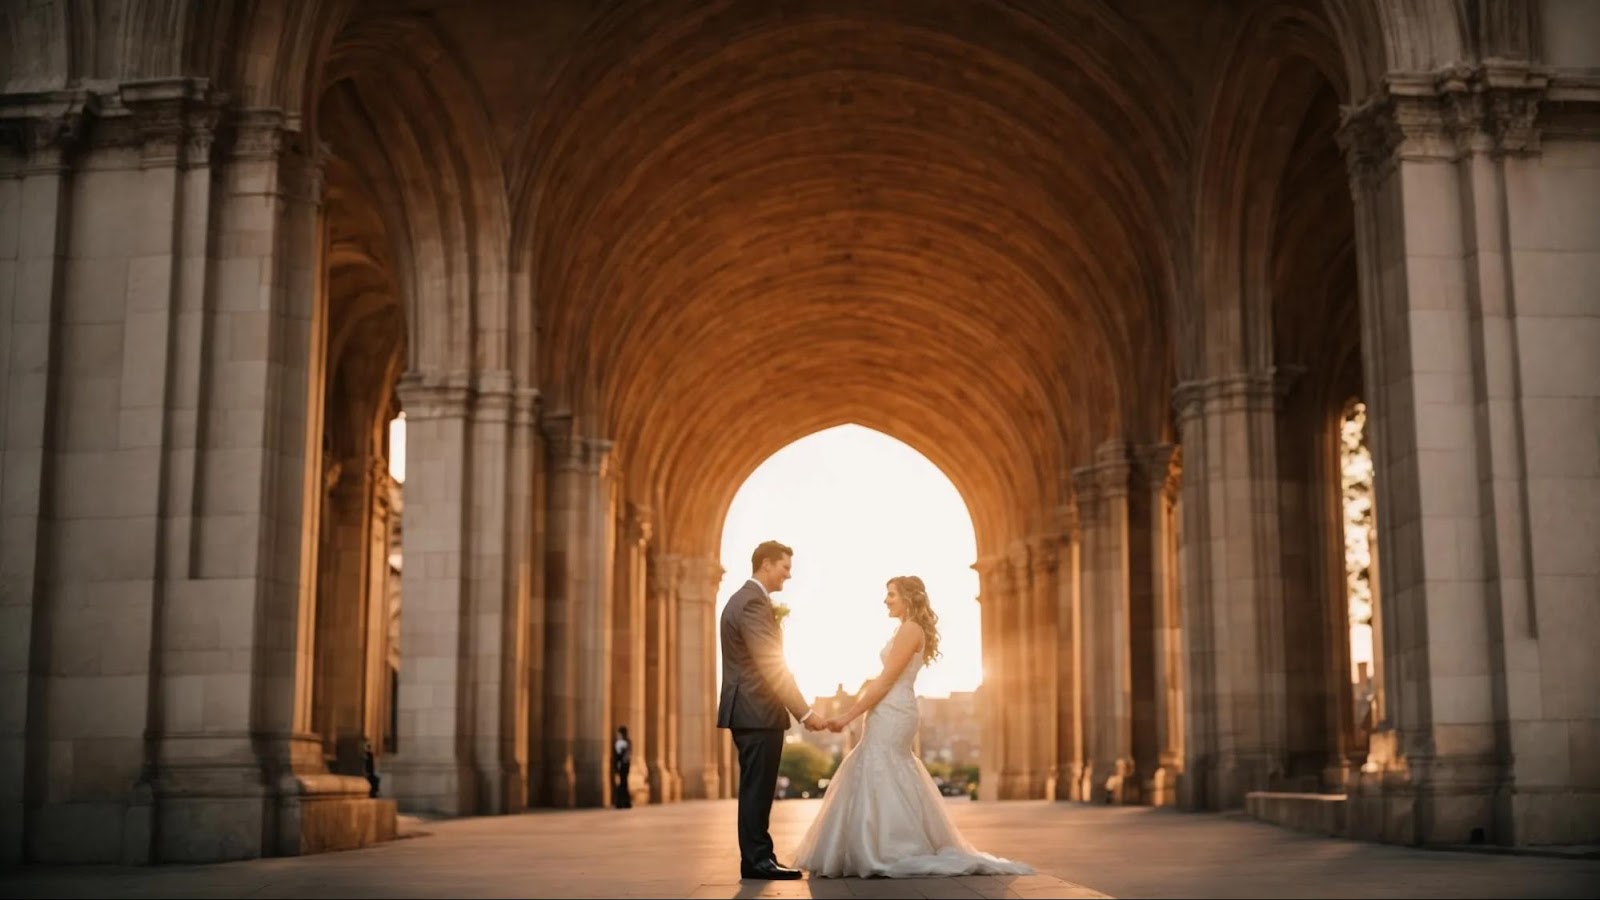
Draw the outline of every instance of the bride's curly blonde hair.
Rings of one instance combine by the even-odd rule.
[[[914,622],[922,628],[924,635],[923,658],[925,664],[930,664],[940,655],[939,648],[938,616],[931,608],[929,597],[922,579],[917,576],[897,576],[889,579],[888,584],[893,586],[906,605],[905,621]]]

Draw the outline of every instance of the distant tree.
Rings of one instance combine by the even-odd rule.
[[[810,744],[798,741],[785,744],[780,761],[780,774],[790,780],[789,796],[797,796],[803,793],[816,794],[818,781],[828,777],[836,769],[836,762],[831,755]]]

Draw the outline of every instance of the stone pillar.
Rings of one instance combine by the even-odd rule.
[[[370,616],[375,587],[382,587],[382,581],[374,582],[371,533],[379,484],[378,458],[360,455],[324,464],[328,489],[324,496],[321,526],[323,539],[320,551],[315,642],[316,663],[313,679],[313,729],[322,739],[324,753],[334,771],[350,775],[362,775],[362,749],[370,734],[366,729],[367,678],[370,646]]]
[[[1083,643],[1086,651],[1084,705],[1086,768],[1090,782],[1085,794],[1094,802],[1130,803],[1139,801],[1139,783],[1134,760],[1130,598],[1129,480],[1132,472],[1126,444],[1113,441],[1097,447],[1095,465],[1074,470],[1086,569],[1083,591]]]
[[[645,713],[650,739],[645,743],[643,758],[651,803],[666,803],[677,799],[676,746],[676,711],[673,701],[672,685],[676,682],[676,669],[673,663],[672,610],[676,608],[677,557],[651,552],[648,562],[646,621],[647,642],[646,649]]]
[[[539,427],[540,395],[536,389],[514,385],[511,391],[506,509],[507,513],[507,560],[504,572],[508,606],[504,638],[507,647],[503,670],[507,683],[503,704],[506,725],[502,733],[502,749],[512,762],[503,768],[507,776],[506,811],[522,810],[534,804],[543,771],[539,738],[543,731],[545,648],[545,561],[542,549],[545,495],[541,487],[545,458]]]
[[[367,603],[364,644],[365,665],[363,701],[363,735],[370,741],[375,757],[382,757],[388,728],[389,689],[387,675],[391,648],[389,644],[389,623],[392,612],[391,599],[396,593],[392,584],[388,558],[394,519],[398,512],[393,501],[398,489],[388,469],[388,459],[373,456],[370,461],[370,480],[372,484],[371,513],[366,531],[368,575]]]
[[[1027,650],[1028,679],[1030,683],[1028,713],[1029,719],[1030,759],[1027,797],[1031,799],[1056,799],[1058,788],[1056,769],[1058,732],[1058,672],[1060,592],[1058,578],[1060,562],[1060,537],[1054,533],[1035,536],[1028,546],[1030,588],[1025,598],[1028,609]]]
[[[1015,799],[1027,796],[1027,770],[1030,747],[1025,729],[1029,712],[1027,697],[1023,684],[1027,670],[1026,647],[1022,640],[1024,606],[1018,587],[1026,584],[1025,547],[1021,560],[1006,556],[981,561],[976,567],[980,576],[980,599],[985,633],[993,632],[993,641],[985,640],[985,668],[986,722],[982,758],[989,762],[995,771],[984,770],[980,778],[980,790],[992,784],[994,793],[984,799]]]
[[[1568,90],[1561,70],[1501,61],[1492,66],[1458,67],[1447,75],[1391,73],[1379,94],[1348,112],[1340,135],[1353,180],[1370,435],[1375,464],[1382,642],[1382,719],[1349,811],[1354,834],[1407,842],[1583,843],[1600,840],[1600,773],[1579,761],[1600,735],[1592,685],[1600,682],[1600,627],[1589,612],[1600,593],[1600,561],[1592,536],[1600,501],[1600,468],[1576,436],[1600,430],[1600,380],[1593,365],[1600,310],[1589,273],[1600,258],[1600,232],[1594,212],[1596,141],[1586,122],[1597,106],[1592,94]],[[1554,9],[1546,28],[1565,29]]]
[[[683,731],[683,716],[681,702],[683,696],[681,626],[681,607],[679,593],[685,564],[682,557],[673,555],[664,557],[667,562],[663,569],[671,575],[666,611],[667,671],[667,697],[666,770],[670,777],[668,788],[670,800],[677,801],[684,798],[685,771],[682,764],[681,739]]]
[[[1026,541],[1017,541],[1011,545],[1009,555],[1002,564],[1004,573],[1003,588],[1009,610],[1006,616],[1006,643],[1008,664],[1006,701],[1004,705],[1007,757],[1007,767],[1013,776],[1010,781],[1002,780],[1003,799],[1029,799],[1042,795],[1044,759],[1035,756],[1034,734],[1039,723],[1038,684],[1032,679],[1038,662],[1032,657],[1037,647],[1036,619],[1029,547]]]
[[[469,484],[467,478],[470,390],[466,377],[412,372],[401,379],[396,390],[406,415],[407,463],[405,526],[402,533],[402,592],[406,609],[401,620],[401,661],[397,750],[386,766],[394,795],[405,810],[445,815],[464,815],[476,809],[479,796],[468,745],[467,661],[462,658],[462,630],[467,620],[466,533]]]
[[[34,724],[44,721],[43,710],[30,703],[30,673],[41,667],[32,639],[37,622],[48,625],[52,591],[44,583],[38,563],[51,542],[46,527],[50,513],[43,488],[52,471],[53,440],[47,410],[52,393],[52,373],[61,370],[60,338],[67,325],[61,314],[65,299],[72,220],[70,167],[84,127],[84,99],[65,93],[46,104],[22,106],[5,97],[3,128],[17,136],[22,152],[20,168],[0,171],[0,274],[7,284],[5,310],[0,315],[0,412],[6,427],[0,438],[0,484],[5,488],[5,503],[0,508],[0,634],[7,635],[0,657],[0,865],[16,864],[27,858],[88,859],[61,846],[61,852],[24,852],[27,757],[45,746],[28,738]],[[141,823],[142,832],[124,833],[120,808],[114,827],[102,827],[100,861],[139,861],[148,854],[148,822]],[[117,775],[137,778],[132,758]],[[54,776],[63,782],[70,781],[70,772]]]
[[[1089,798],[1084,791],[1084,721],[1083,690],[1084,680],[1081,595],[1082,573],[1078,508],[1075,502],[1062,510],[1062,533],[1064,538],[1058,563],[1057,624],[1057,687],[1056,798],[1087,802]]]
[[[1179,605],[1175,511],[1178,466],[1176,449],[1168,443],[1140,447],[1139,459],[1142,482],[1148,493],[1152,627],[1152,666],[1154,675],[1153,718],[1157,767],[1149,778],[1146,801],[1157,806],[1176,805],[1182,771],[1184,670],[1182,655],[1182,620]]]
[[[719,797],[718,748],[715,719],[717,698],[715,647],[715,601],[723,570],[716,558],[682,558],[680,564],[678,590],[679,631],[678,635],[679,735],[679,771],[683,779],[683,799],[713,799]]]
[[[471,740],[470,758],[477,789],[473,811],[480,814],[499,814],[523,809],[527,780],[526,759],[516,753],[517,722],[523,706],[517,692],[518,674],[525,666],[520,647],[528,597],[513,590],[513,569],[524,551],[508,545],[508,501],[515,481],[508,469],[514,402],[522,402],[507,370],[477,372],[472,379],[472,401],[467,434],[470,471],[469,498],[463,517],[466,533],[461,542],[465,554],[459,561],[466,585],[463,627],[468,639],[462,672],[468,686],[462,727]]]
[[[1192,549],[1186,555],[1181,592],[1184,629],[1189,648],[1184,776],[1179,803],[1186,808],[1239,808],[1247,791],[1268,789],[1284,768],[1286,673],[1283,655],[1282,588],[1280,572],[1275,413],[1287,381],[1269,372],[1182,383],[1175,393],[1182,436],[1184,534]]]
[[[547,726],[544,758],[550,805],[557,807],[602,806],[608,802],[611,719],[611,614],[613,517],[609,441],[576,436],[569,417],[556,415],[545,422],[551,469],[546,540],[547,576]]]
[[[999,585],[998,559],[986,558],[974,563],[973,568],[979,574],[980,588],[979,594],[983,676],[979,691],[982,700],[979,704],[982,721],[979,789],[980,799],[992,801],[1001,798],[1001,785],[1006,777],[1006,740],[1003,706],[1006,696],[1004,677],[1006,663],[1001,630],[1004,618],[1000,610],[1003,602]]]
[[[636,803],[648,802],[648,749],[655,737],[646,714],[645,692],[647,683],[646,572],[646,552],[652,529],[648,511],[630,503],[619,504],[617,527],[620,538],[615,560],[614,617],[615,638],[612,704],[617,725],[627,725],[633,745],[636,764],[631,768],[629,791]]]

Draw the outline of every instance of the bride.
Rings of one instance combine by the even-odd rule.
[[[902,621],[894,636],[880,653],[884,670],[866,686],[851,709],[832,724],[835,732],[864,713],[867,717],[862,740],[842,761],[827,789],[822,807],[799,846],[795,865],[818,876],[906,877],[1033,874],[1029,866],[979,851],[962,836],[945,811],[944,801],[927,770],[911,749],[920,724],[914,684],[919,670],[938,656],[937,620],[922,580],[914,575],[890,578],[884,602],[890,616]]]

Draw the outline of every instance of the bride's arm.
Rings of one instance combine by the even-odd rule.
[[[882,672],[867,685],[851,708],[837,723],[842,727],[870,710],[880,702],[913,658],[923,639],[923,628],[914,622],[907,622],[897,631]]]

